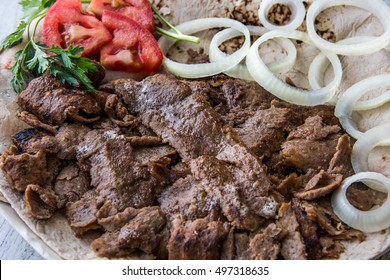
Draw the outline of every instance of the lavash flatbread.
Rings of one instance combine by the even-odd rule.
[[[82,239],[76,238],[65,217],[60,212],[47,221],[37,221],[28,215],[22,195],[11,188],[0,171],[0,190],[16,212],[33,234],[29,232],[24,237],[37,243],[41,242],[52,249],[58,256],[54,254],[44,254],[44,246],[34,246],[45,258],[84,259],[95,259],[96,257],[89,245],[94,236],[88,236]],[[165,17],[174,24],[201,17],[211,17],[215,16],[239,19],[251,24],[260,23],[256,14],[261,0],[246,1],[234,0],[212,1],[156,0],[153,1]],[[333,31],[337,40],[356,35],[378,35],[382,33],[382,28],[378,21],[368,13],[359,9],[351,7],[331,8],[317,18],[323,28]],[[27,126],[17,119],[15,114],[18,109],[16,102],[17,96],[10,85],[11,73],[3,68],[5,62],[10,57],[8,53],[3,53],[0,58],[0,153],[11,145],[11,135]],[[356,57],[341,57],[344,71],[342,83],[338,94],[342,94],[343,91],[356,82],[366,77],[390,71],[390,51],[384,50],[374,54]],[[386,230],[379,233],[369,234],[364,242],[345,243],[346,251],[339,257],[343,259],[369,259],[377,257],[390,247],[390,230]],[[285,75],[296,85],[305,88],[309,88],[306,76],[310,60],[319,52],[315,48],[303,44],[297,47],[298,51],[298,60],[293,69]],[[390,119],[390,103],[378,109],[356,114],[355,118],[359,127],[363,131]],[[370,169],[378,171],[390,176],[390,157],[383,157],[384,154],[390,155],[390,148],[381,148],[376,150],[370,155],[369,162]],[[204,49],[207,53],[207,40],[203,40],[203,44],[199,46],[190,45],[194,49]],[[331,71],[326,76],[326,81],[331,78]],[[24,226],[17,226],[21,231]],[[210,34],[206,32],[201,35]]]

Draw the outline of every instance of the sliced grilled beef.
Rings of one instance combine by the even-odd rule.
[[[187,219],[192,220],[199,218],[203,218],[210,215],[217,219],[221,214],[236,227],[253,231],[258,228],[262,219],[259,217],[270,217],[274,216],[277,208],[277,203],[271,196],[267,196],[268,190],[263,184],[268,184],[267,180],[262,180],[261,166],[257,160],[253,158],[242,159],[240,154],[242,147],[233,147],[224,154],[220,154],[220,159],[209,156],[203,156],[189,162],[191,169],[191,175],[183,179],[179,180],[170,187],[166,188],[159,199],[163,211],[173,217],[177,215],[181,215]]]
[[[210,259],[220,259],[222,244],[229,231],[228,225],[218,221],[212,221],[210,222],[206,219],[198,219],[192,222],[185,222],[181,220],[176,220],[173,222],[171,235],[169,241],[168,247],[169,255],[169,259],[191,260]]]
[[[96,198],[96,193],[95,189],[91,189],[91,190],[85,193],[79,200],[72,202],[67,203],[66,208],[66,215],[69,221],[70,226],[75,230],[77,236],[82,236],[86,232],[95,229],[101,228],[97,221],[97,217],[98,207],[101,206],[98,202]]]
[[[290,203],[283,203],[280,208],[278,214],[278,219],[275,225],[282,230],[279,237],[281,240],[281,250],[280,252],[284,259],[306,259],[306,248],[303,239],[299,230],[299,225],[295,214],[292,208]]]
[[[274,223],[270,223],[267,227],[257,234],[252,238],[250,240],[248,251],[249,259],[258,260],[272,260],[277,259],[281,249],[281,246],[279,240],[279,236],[281,232],[281,229],[277,227]]]
[[[92,242],[91,246],[98,256],[105,257],[112,257],[116,258],[123,257],[127,257],[139,250],[148,254],[152,253],[154,249],[158,246],[162,238],[160,232],[163,228],[165,224],[165,219],[160,210],[159,207],[147,207],[140,209],[128,208],[124,210],[124,212],[100,221],[108,231],[100,237]]]
[[[13,142],[21,152],[25,153],[34,154],[41,150],[42,151],[48,153],[57,153],[59,150],[59,144],[56,138],[51,134],[41,129],[33,128],[28,128],[21,131],[14,135],[12,139]]]
[[[25,199],[28,210],[32,217],[39,219],[48,219],[52,217],[57,209],[61,207],[58,206],[61,204],[58,197],[55,193],[51,188],[44,188],[38,185],[29,184],[25,191]]]
[[[155,198],[156,190],[162,187],[166,182],[161,182],[155,179],[149,171],[149,169],[136,160],[133,154],[134,150],[133,148],[123,135],[119,135],[114,131],[103,131],[93,130],[86,135],[83,142],[81,142],[77,149],[77,158],[83,170],[89,171],[91,179],[91,185],[96,188],[97,198],[100,204],[107,200],[111,200],[112,204],[120,211],[128,207],[133,207],[138,208],[153,205]]]
[[[25,153],[20,154],[16,147],[12,146],[9,150],[4,152],[1,158],[1,164],[0,166],[4,173],[6,177],[17,191],[22,192],[26,190],[27,186],[31,184],[35,185],[44,186],[50,184],[52,175],[49,170],[50,170],[46,156],[46,155],[43,151],[39,151],[35,154],[31,154]]]
[[[62,159],[68,159],[66,160],[76,159],[76,148],[90,130],[89,128],[81,124],[76,123],[74,124],[70,124],[66,123],[61,126],[55,136],[57,140],[60,147],[57,156]]]
[[[220,115],[213,110],[209,104],[207,94],[201,90],[192,95],[192,90],[189,85],[171,76],[165,75],[156,75],[148,77],[141,82],[129,80],[121,80],[115,81],[101,88],[104,89],[109,89],[122,97],[128,108],[129,112],[136,115],[142,120],[143,124],[149,127],[159,136],[176,149],[184,160],[192,159],[202,155],[216,155],[220,149],[219,146],[225,136],[223,132],[223,122]]]
[[[244,144],[254,153],[260,156],[264,155],[269,157],[274,153],[280,151],[282,143],[285,141],[285,136],[288,132],[291,125],[288,116],[291,110],[284,108],[277,108],[272,106],[271,108],[257,111],[252,113],[246,118],[244,118],[243,123],[237,122],[238,120],[239,114],[233,114],[234,127]]]
[[[60,172],[56,178],[54,185],[54,191],[65,203],[69,201],[74,202],[80,199],[84,193],[85,193],[91,188],[89,179],[88,174],[80,170],[78,166],[74,163],[70,163],[70,164],[64,167]]]
[[[63,84],[57,79],[48,75],[46,75],[32,80],[24,91],[18,96],[18,102],[21,108],[34,115],[43,123],[51,125],[62,124],[68,117],[72,120],[87,123],[89,123],[97,120],[102,110],[101,106],[94,96],[94,93],[74,89]]]

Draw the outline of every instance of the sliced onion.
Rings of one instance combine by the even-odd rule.
[[[343,181],[342,186],[335,191],[332,196],[331,201],[334,212],[342,221],[351,227],[366,232],[376,232],[390,227],[390,179],[380,173],[372,172],[361,172],[347,178]],[[386,200],[382,205],[375,209],[367,211],[362,211],[354,207],[348,200],[346,195],[348,187],[354,182],[369,182],[382,185],[382,190],[389,194]]]
[[[309,68],[308,75],[309,84],[313,89],[317,89],[322,88],[319,81],[323,81],[325,71],[326,71],[330,63],[330,61],[325,57],[323,53],[319,53],[313,60]],[[379,103],[383,104],[387,102],[382,99],[374,99],[369,102],[357,102],[354,107],[355,110],[367,110],[373,108],[379,107]],[[375,37],[369,36],[358,36],[344,39],[337,42],[337,44],[349,45],[363,42],[367,42],[375,39]],[[337,101],[337,97],[334,95],[334,99],[329,101],[328,103],[335,105]]]
[[[326,57],[330,60],[333,67],[335,76],[332,82],[320,89],[308,91],[296,88],[289,85],[275,76],[262,60],[259,54],[258,49],[260,45],[270,39],[282,37],[289,38],[302,41],[310,44],[311,42],[307,34],[299,31],[291,31],[273,30],[260,37],[252,46],[247,56],[246,63],[249,72],[252,76],[262,87],[282,100],[299,105],[307,105],[311,106],[325,103],[333,97],[341,81],[342,73],[342,69],[340,61],[337,55],[327,52],[323,52]]]
[[[369,171],[368,160],[369,154],[375,147],[380,146],[390,146],[390,124],[383,124],[385,125],[380,125],[372,128],[361,135],[353,146],[351,158],[353,168],[356,173],[359,172]]]
[[[368,99],[370,100],[360,101],[356,102],[355,107],[354,105],[353,110],[357,111],[361,111],[374,109],[379,107],[385,104],[390,101],[390,91],[387,91],[381,94],[381,95],[374,98]]]
[[[164,56],[163,64],[166,69],[175,75],[186,78],[198,78],[210,76],[226,71],[239,63],[245,58],[250,47],[250,33],[246,26],[235,20],[223,18],[203,18],[186,22],[175,27],[184,34],[192,34],[201,31],[213,28],[218,28],[223,27],[232,28],[241,32],[245,37],[245,41],[242,47],[233,54],[228,57],[210,63],[194,64],[190,64],[178,63]],[[164,36],[159,39],[159,45],[165,55],[175,42],[175,40]]]
[[[346,131],[353,137],[357,139],[362,136],[363,133],[357,129],[356,125],[352,119],[352,113],[354,109],[355,104],[367,91],[385,86],[390,86],[390,74],[380,74],[382,75],[373,76],[358,82],[346,90],[341,96],[338,101],[336,105],[335,112],[335,116],[339,118],[341,124]],[[377,102],[382,100],[378,97],[373,100],[370,105],[375,104],[379,106],[383,102]]]
[[[259,18],[264,27],[270,30],[294,30],[298,28],[302,23],[305,17],[306,12],[305,7],[302,1],[296,0],[263,0],[260,5],[258,13]],[[288,24],[284,25],[276,25],[268,21],[268,16],[270,8],[276,4],[280,4],[288,6],[291,12],[291,16],[292,18]]]
[[[321,49],[323,49],[337,54],[348,55],[361,55],[373,53],[387,46],[390,42],[390,9],[384,1],[380,0],[363,1],[361,0],[317,0],[310,5],[306,17],[306,24],[308,33],[314,45]],[[385,32],[380,36],[368,41],[354,44],[344,45],[330,42],[320,37],[315,30],[315,19],[324,9],[340,5],[352,5],[368,11],[378,18],[382,25]]]
[[[308,76],[310,85],[313,89],[317,89],[321,88],[319,81],[319,80],[323,80],[323,75],[330,63],[322,53],[319,53],[313,60],[311,64],[308,72]],[[375,37],[369,36],[356,36],[358,37],[353,37],[344,39],[337,42],[336,44],[350,45],[353,44],[370,41],[375,39]]]
[[[285,38],[277,38],[275,41],[285,50],[287,51],[287,56],[280,61],[271,63],[267,65],[273,73],[278,74],[282,74],[287,72],[294,66],[296,59],[297,53],[295,45],[289,40]],[[210,46],[209,53],[210,61],[217,61],[228,56],[228,55],[223,52],[219,49],[219,45],[227,40],[236,37],[242,34],[234,29],[226,29],[219,32],[215,35],[211,41]],[[240,63],[234,67],[223,73],[232,77],[247,80],[253,80],[252,76],[249,73],[245,64]],[[269,31],[266,28],[257,26],[247,26],[248,30],[249,30],[251,35],[260,36]]]

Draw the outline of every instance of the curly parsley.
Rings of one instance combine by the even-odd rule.
[[[23,41],[23,34],[27,31],[28,37],[28,41],[22,50],[16,53],[16,61],[11,70],[14,76],[11,82],[15,91],[19,93],[24,90],[31,79],[42,75],[47,72],[58,78],[63,83],[67,83],[74,86],[78,86],[82,85],[89,90],[95,91],[90,79],[85,74],[98,71],[96,65],[92,60],[79,56],[83,49],[82,47],[71,45],[66,49],[55,46],[49,47],[40,42],[34,42],[35,33],[38,24],[46,15],[48,10],[55,2],[55,0],[22,0],[18,3],[23,6],[23,18],[16,31],[7,36],[0,44],[0,52],[7,48],[15,46]],[[33,32],[30,34],[31,25],[34,20],[36,20]]]

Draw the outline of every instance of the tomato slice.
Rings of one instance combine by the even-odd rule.
[[[98,20],[95,16],[84,14],[82,11],[82,4],[80,0],[57,0],[53,6],[49,10],[45,18],[43,26],[43,42],[48,46],[56,45],[65,48],[72,44],[83,47],[84,51],[79,55],[87,57],[91,57],[99,53],[102,45],[112,41],[112,36],[100,20]]]
[[[114,36],[112,42],[103,46],[101,50],[101,56],[100,60],[102,65],[108,69],[148,74],[158,69],[161,65],[163,58],[162,52],[157,42],[152,34],[132,19],[117,13],[105,10],[102,16],[102,21],[107,28],[111,31]]]
[[[92,0],[87,10],[88,11],[93,13],[99,18],[101,18],[104,10],[114,11],[128,17],[132,19],[148,30],[153,33],[154,32],[154,28],[153,13],[150,5],[148,0]]]

